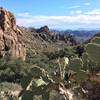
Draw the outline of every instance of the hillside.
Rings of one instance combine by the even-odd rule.
[[[16,20],[13,14],[10,12],[2,8],[0,8],[0,61],[0,100],[99,100],[100,98],[100,43],[100,34],[93,36],[90,40],[85,43],[80,44],[73,35],[69,34],[56,34],[56,32],[52,31],[47,27],[49,26],[44,26],[38,29],[32,28],[27,28],[16,25]]]

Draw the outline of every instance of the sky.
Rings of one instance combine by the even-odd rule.
[[[46,25],[53,29],[100,29],[100,0],[0,0],[0,6],[1,6],[12,12],[15,15],[17,22],[18,25],[28,27],[40,27]]]

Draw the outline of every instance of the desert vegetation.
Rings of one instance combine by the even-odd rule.
[[[99,100],[100,98],[100,37],[100,33],[94,36],[88,41],[84,42],[86,43],[81,43],[77,42],[74,36],[69,35],[63,35],[52,33],[47,26],[45,26],[39,29],[32,28],[28,28],[16,26],[15,20],[12,24],[12,19],[4,19],[6,20],[11,24],[7,24],[5,20],[4,22],[3,19],[0,23],[0,34],[4,34],[5,38],[4,36],[0,41],[4,40],[0,45],[0,96],[0,100]],[[7,16],[11,13],[7,11],[2,8],[0,8],[1,13],[4,12],[4,16],[0,16],[0,18],[9,18],[9,16]],[[10,39],[6,32],[15,34]],[[3,21],[5,30],[2,29],[1,24],[2,21]],[[13,28],[12,28],[13,23],[14,24]],[[8,15],[5,14],[8,13]],[[8,31],[11,30],[11,32]]]

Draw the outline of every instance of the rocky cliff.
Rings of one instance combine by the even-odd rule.
[[[10,12],[6,10],[1,7],[0,10],[0,57],[2,57],[6,54],[8,54],[12,57],[21,58],[23,60],[25,60],[26,52],[25,46],[21,38],[22,37],[22,33],[21,31],[16,24],[16,20],[13,14]]]

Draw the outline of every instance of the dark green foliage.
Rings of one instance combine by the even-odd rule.
[[[23,95],[22,96],[22,100],[33,100],[33,95],[34,95],[32,91],[25,91]]]
[[[42,96],[42,99],[45,100],[49,100],[49,92],[47,92],[45,91]]]
[[[24,90],[25,90],[31,81],[32,80],[32,76],[31,75],[29,76],[24,76],[21,80],[21,85],[23,89]]]
[[[76,52],[74,53],[78,54],[78,57],[81,57],[84,51],[84,47],[82,46],[77,46],[76,48]]]

